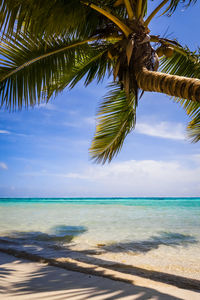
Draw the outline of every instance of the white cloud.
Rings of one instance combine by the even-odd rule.
[[[34,135],[22,133],[15,132],[11,133],[16,136],[23,137],[31,137]]]
[[[29,136],[31,136],[23,133],[20,133],[12,132],[5,130],[0,130],[0,134],[6,134],[10,135],[11,134],[17,136],[25,137]]]
[[[161,122],[157,124],[153,124],[143,123],[138,122],[136,126],[136,132],[139,133],[151,136],[163,138],[167,139],[180,140],[185,140],[184,127],[181,123],[179,123]]]
[[[199,180],[200,168],[200,163],[194,163],[193,157],[185,158],[184,164],[181,159],[176,161],[136,160],[131,160],[102,166],[96,165],[90,165],[80,172],[68,172],[64,173],[44,172],[46,173],[38,172],[20,175],[39,176],[49,177],[48,180],[61,185],[61,188],[64,192],[64,187],[67,187],[66,194],[74,193],[78,196],[114,196],[122,197],[163,196],[199,196],[200,192],[200,184]]]
[[[7,165],[3,162],[0,162],[0,168],[6,170],[8,169]]]
[[[10,134],[12,132],[5,130],[0,130],[0,134]]]
[[[193,168],[189,166],[183,165],[178,161],[166,161],[144,160],[139,161],[133,160],[117,163],[112,163],[111,165],[103,166],[92,166],[81,173],[73,173],[63,174],[64,177],[79,180],[84,180],[86,185],[88,185],[90,192],[101,193],[101,191],[104,195],[113,196],[188,196],[192,196],[199,195],[200,191],[200,184],[199,180],[200,168],[199,164]]]

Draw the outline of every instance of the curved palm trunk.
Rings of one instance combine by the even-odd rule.
[[[163,93],[173,96],[194,101],[200,102],[200,79],[192,79],[185,77],[173,75],[163,73],[154,71],[149,71],[144,67],[136,73],[136,76],[138,87],[145,91],[151,91]]]

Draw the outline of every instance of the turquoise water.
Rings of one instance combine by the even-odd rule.
[[[34,203],[57,203],[76,204],[80,204],[85,205],[83,204],[100,205],[98,204],[105,205],[117,205],[140,206],[187,206],[192,207],[196,206],[200,207],[200,198],[158,198],[148,197],[150,198],[0,198],[0,205],[16,204],[27,203],[27,204]]]
[[[46,199],[31,198],[27,199],[0,199],[0,247],[22,248],[28,251],[39,251],[50,256],[61,255],[58,249],[64,250],[70,250],[73,256],[79,254],[79,257],[88,251],[94,251],[93,259],[97,255],[103,260],[118,261],[139,266],[161,270],[197,278],[200,266],[200,198],[66,198],[50,198]],[[65,256],[71,254],[62,252]],[[163,264],[163,256],[165,256],[165,261]],[[89,259],[84,255],[85,259]]]

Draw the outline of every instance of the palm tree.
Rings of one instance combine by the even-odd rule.
[[[110,91],[103,100],[98,113],[96,132],[90,150],[91,156],[98,162],[110,161],[119,151],[127,134],[135,127],[138,100],[142,95],[143,91],[153,91],[170,95],[185,108],[192,119],[187,127],[194,142],[200,141],[200,79],[200,70],[199,53],[190,51],[187,47],[181,46],[176,40],[169,39],[151,34],[148,26],[156,14],[166,5],[163,14],[172,15],[180,3],[187,6],[197,1],[193,0],[164,0],[147,16],[148,0],[142,0],[24,0],[1,0],[0,11],[0,27],[2,34],[0,49],[1,60],[0,73],[0,84],[1,106],[13,110],[34,105],[43,101],[47,101],[67,86],[73,88],[83,77],[87,86],[95,79],[99,82],[106,76],[113,75],[114,80],[110,85]]]

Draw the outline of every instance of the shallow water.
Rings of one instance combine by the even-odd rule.
[[[78,198],[74,199],[0,199],[0,247],[9,247],[19,249],[29,252],[39,253],[44,256],[53,257],[71,257],[81,260],[95,262],[102,265],[108,262],[118,262],[140,267],[197,279],[200,279],[199,271],[200,267],[200,198],[132,198],[103,198],[99,199],[91,198],[85,199]]]

